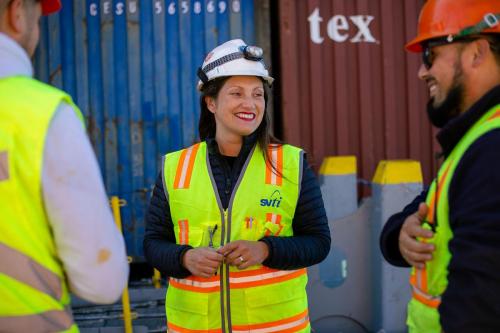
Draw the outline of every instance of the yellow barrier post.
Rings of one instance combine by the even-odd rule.
[[[128,286],[125,286],[122,295],[123,317],[124,321],[125,333],[133,333],[132,326],[132,320],[130,304],[128,289]],[[111,205],[115,222],[121,233],[122,231],[122,227],[120,210],[120,206],[124,206],[127,202],[125,200],[121,200],[116,196],[111,197]]]
[[[161,278],[161,273],[156,269],[154,269],[154,274],[152,279],[154,287],[157,289],[161,288],[161,282],[160,284]]]

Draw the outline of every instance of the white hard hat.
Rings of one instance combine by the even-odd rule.
[[[242,39],[233,39],[218,46],[207,55],[202,65],[198,70],[198,76],[200,79],[197,86],[200,91],[205,83],[216,78],[239,75],[250,76],[257,76],[261,77],[271,85],[274,79],[270,77],[268,71],[265,67],[262,56],[263,52],[261,48],[254,46],[248,46]]]

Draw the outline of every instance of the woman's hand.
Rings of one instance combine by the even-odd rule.
[[[222,263],[224,259],[224,255],[217,253],[215,249],[208,247],[202,247],[200,248],[196,248],[186,251],[182,259],[183,266],[191,272],[195,276],[207,278],[215,275],[219,267]]]
[[[244,269],[256,264],[260,264],[269,256],[269,250],[266,243],[260,241],[256,241],[236,240],[238,241],[231,242],[218,249],[217,252],[224,256],[227,264],[235,266],[239,269]]]

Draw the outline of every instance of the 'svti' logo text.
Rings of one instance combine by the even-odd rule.
[[[279,190],[275,190],[271,195],[269,198],[264,198],[260,200],[260,206],[265,207],[272,207],[277,208],[280,206],[282,199],[281,195]]]

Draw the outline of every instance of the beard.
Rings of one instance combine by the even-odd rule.
[[[430,121],[435,127],[440,128],[444,127],[449,121],[457,117],[460,113],[461,107],[463,103],[464,95],[463,74],[461,64],[455,65],[455,73],[453,79],[452,85],[444,101],[439,104],[435,104],[435,98],[431,98],[428,102],[427,107],[427,113]]]

